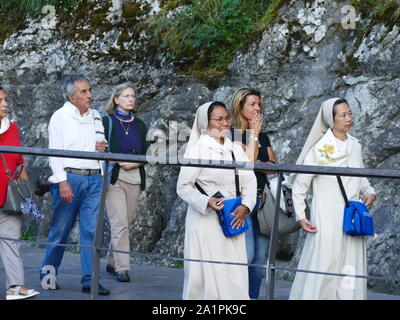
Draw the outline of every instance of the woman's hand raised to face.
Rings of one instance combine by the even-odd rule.
[[[254,135],[258,137],[261,131],[263,119],[263,115],[261,114],[259,114],[250,120],[249,121],[249,128],[253,130],[254,130]]]

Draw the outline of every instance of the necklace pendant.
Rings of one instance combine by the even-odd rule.
[[[128,134],[127,130],[126,132],[125,132],[127,136]]]

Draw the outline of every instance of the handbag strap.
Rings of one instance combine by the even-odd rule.
[[[237,198],[239,196],[241,196],[241,194],[239,186],[239,177],[237,169],[236,168],[234,169],[235,175],[235,180],[236,194]],[[236,162],[236,161],[233,151],[231,151],[233,161]]]
[[[107,115],[108,119],[108,138],[107,142],[108,140],[106,151],[109,152],[110,152],[111,146],[111,134],[113,123],[112,124],[112,119],[110,115]]]
[[[236,195],[237,197],[241,195],[239,187],[239,178],[236,167],[235,170],[235,179]],[[208,195],[200,185],[196,182],[194,183],[196,187],[200,192],[200,193],[208,196]],[[234,153],[232,152],[231,152],[232,153],[232,157],[233,161],[237,161],[235,159]]]
[[[16,176],[20,174],[21,170],[22,170],[23,164],[18,165],[15,171],[14,170],[14,174],[11,175],[11,172],[7,164],[4,154],[1,154],[5,169],[7,177],[9,181],[13,180]]]
[[[340,176],[336,176],[341,190],[341,192],[343,196],[345,203],[346,208],[348,208],[350,206],[349,203],[344,187]]]
[[[197,182],[196,180],[195,184],[196,188],[200,191],[201,194],[208,196],[208,195],[204,190]]]
[[[3,163],[4,163],[4,165],[6,173],[8,179],[11,180],[10,177],[11,177],[11,173],[6,162],[4,154],[1,154]]]

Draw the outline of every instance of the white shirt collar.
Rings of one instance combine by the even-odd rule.
[[[10,122],[8,118],[9,117],[6,117],[1,120],[0,121],[1,121],[0,134],[1,134],[7,131],[10,127]]]
[[[66,102],[65,102],[64,106],[63,106],[68,113],[76,119],[83,120],[93,120],[92,113],[90,107],[82,116],[80,113],[79,109],[74,105],[70,102],[68,101]],[[87,118],[90,117],[89,119]]]
[[[223,145],[219,143],[213,138],[211,137],[207,134],[202,134],[204,135],[201,135],[198,141],[199,144],[207,146],[212,149],[213,149],[219,153],[224,154],[233,150],[233,145],[231,141],[228,137],[225,137]]]

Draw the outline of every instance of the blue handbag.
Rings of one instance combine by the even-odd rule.
[[[247,231],[248,227],[247,221],[245,219],[245,224],[237,229],[232,228],[231,224],[235,216],[231,214],[236,208],[242,204],[241,197],[239,196],[235,198],[229,199],[224,201],[224,207],[220,210],[216,211],[219,219],[222,230],[225,236],[230,237],[235,236],[242,233]]]
[[[235,216],[231,214],[236,208],[242,204],[240,193],[239,184],[239,178],[235,168],[235,181],[236,193],[237,197],[223,201],[224,207],[220,210],[216,211],[219,221],[221,228],[225,236],[230,237],[235,236],[247,231],[248,227],[248,224],[246,220],[244,220],[244,225],[239,227],[240,228],[234,229],[231,224]],[[206,192],[199,186],[196,181],[195,185],[199,191],[203,194],[208,196]],[[236,160],[232,151],[232,158],[234,162]]]
[[[374,236],[374,228],[373,219],[366,206],[363,202],[355,201],[349,201],[345,192],[341,178],[337,175],[338,182],[343,196],[345,201],[345,205],[343,223],[343,231],[349,235],[354,236]]]

